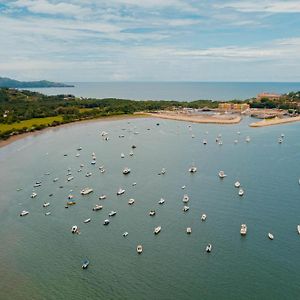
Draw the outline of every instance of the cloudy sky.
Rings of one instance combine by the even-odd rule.
[[[79,0],[0,0],[0,75],[25,80],[46,79],[58,81],[296,81],[300,82],[300,0],[238,0]]]

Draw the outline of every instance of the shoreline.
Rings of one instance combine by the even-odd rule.
[[[180,115],[171,114],[166,112],[167,113],[146,113],[146,115],[153,117],[172,120],[189,122],[207,124],[216,124],[227,125],[240,123],[242,119],[242,117],[238,115],[233,116],[235,117],[224,119],[226,118],[220,118],[212,116],[206,116],[200,115],[198,116]]]
[[[79,124],[108,121],[114,121],[128,119],[142,118],[146,118],[148,117],[146,114],[142,113],[133,113],[135,114],[118,115],[103,117],[96,118],[85,120],[80,120],[56,126],[43,128],[44,129],[31,132],[23,133],[12,136],[5,140],[0,140],[0,148],[2,148],[17,141],[30,136],[35,136],[46,132],[52,129],[58,128],[62,128]]]
[[[281,118],[276,117],[272,119],[265,119],[261,121],[249,124],[250,127],[260,127],[271,126],[296,122],[300,121],[300,116],[296,116],[298,117],[293,117],[281,119]]]

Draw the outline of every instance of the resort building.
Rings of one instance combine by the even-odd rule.
[[[218,104],[218,109],[224,111],[244,111],[250,108],[250,105],[246,103],[232,103],[222,102]]]

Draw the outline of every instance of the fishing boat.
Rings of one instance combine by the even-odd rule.
[[[125,193],[125,189],[119,188],[118,193],[117,191],[117,195],[121,195]]]
[[[242,224],[241,226],[240,233],[242,235],[246,235],[247,233],[247,225],[246,224]]]
[[[29,212],[25,210],[23,210],[20,214],[20,216],[25,216],[29,214]]]
[[[187,227],[186,229],[186,233],[189,234],[191,234],[192,230],[191,227]]]
[[[156,234],[160,233],[161,229],[161,226],[159,226],[154,229],[154,234],[158,235]]]
[[[219,178],[223,179],[224,178],[227,176],[224,172],[225,171],[220,170],[222,171],[219,171],[218,176],[219,174]]]
[[[135,200],[131,198],[130,200],[129,198],[128,204],[130,205],[134,204]]]
[[[45,208],[49,206],[51,204],[48,202],[46,203],[44,203],[43,206]]]
[[[140,254],[142,253],[143,249],[142,245],[138,245],[137,248],[137,253]]]
[[[96,211],[100,210],[104,207],[100,205],[95,205],[95,208],[94,206],[92,210],[95,211]]]
[[[206,247],[206,252],[210,253],[212,250],[212,245],[210,244],[209,243]]]
[[[201,219],[201,221],[205,221],[207,217],[207,215],[206,214],[202,214]]]
[[[239,188],[241,185],[239,181],[236,181],[234,185],[236,188]]]
[[[81,195],[87,195],[93,192],[93,189],[88,187],[85,188],[81,190]]]
[[[164,204],[165,200],[166,199],[161,198],[158,203],[160,204]]]
[[[129,174],[131,171],[131,169],[126,167],[125,169],[124,167],[123,174],[125,175]]]
[[[78,233],[78,226],[74,225],[73,227],[72,225],[71,231],[73,234]]]
[[[82,269],[87,269],[89,265],[89,261],[87,258],[83,261],[82,265]]]
[[[91,219],[89,218],[87,219],[82,222],[87,223],[91,222]]]
[[[272,239],[273,241],[274,237],[272,233],[268,233],[268,237],[271,241]]]
[[[128,232],[124,232],[123,235],[123,237],[126,237],[128,234]]]
[[[155,216],[156,213],[155,210],[150,210],[149,215],[151,216]],[[300,225],[299,224],[299,226],[300,226]]]
[[[183,197],[183,200],[181,200],[185,203],[187,203],[189,201],[189,197],[186,193]]]

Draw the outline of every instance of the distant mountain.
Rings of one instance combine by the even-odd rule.
[[[58,83],[44,80],[38,81],[19,81],[8,78],[2,77],[0,77],[0,89],[1,87],[12,88],[40,88],[59,87],[74,87],[74,85],[71,85],[62,83]]]

